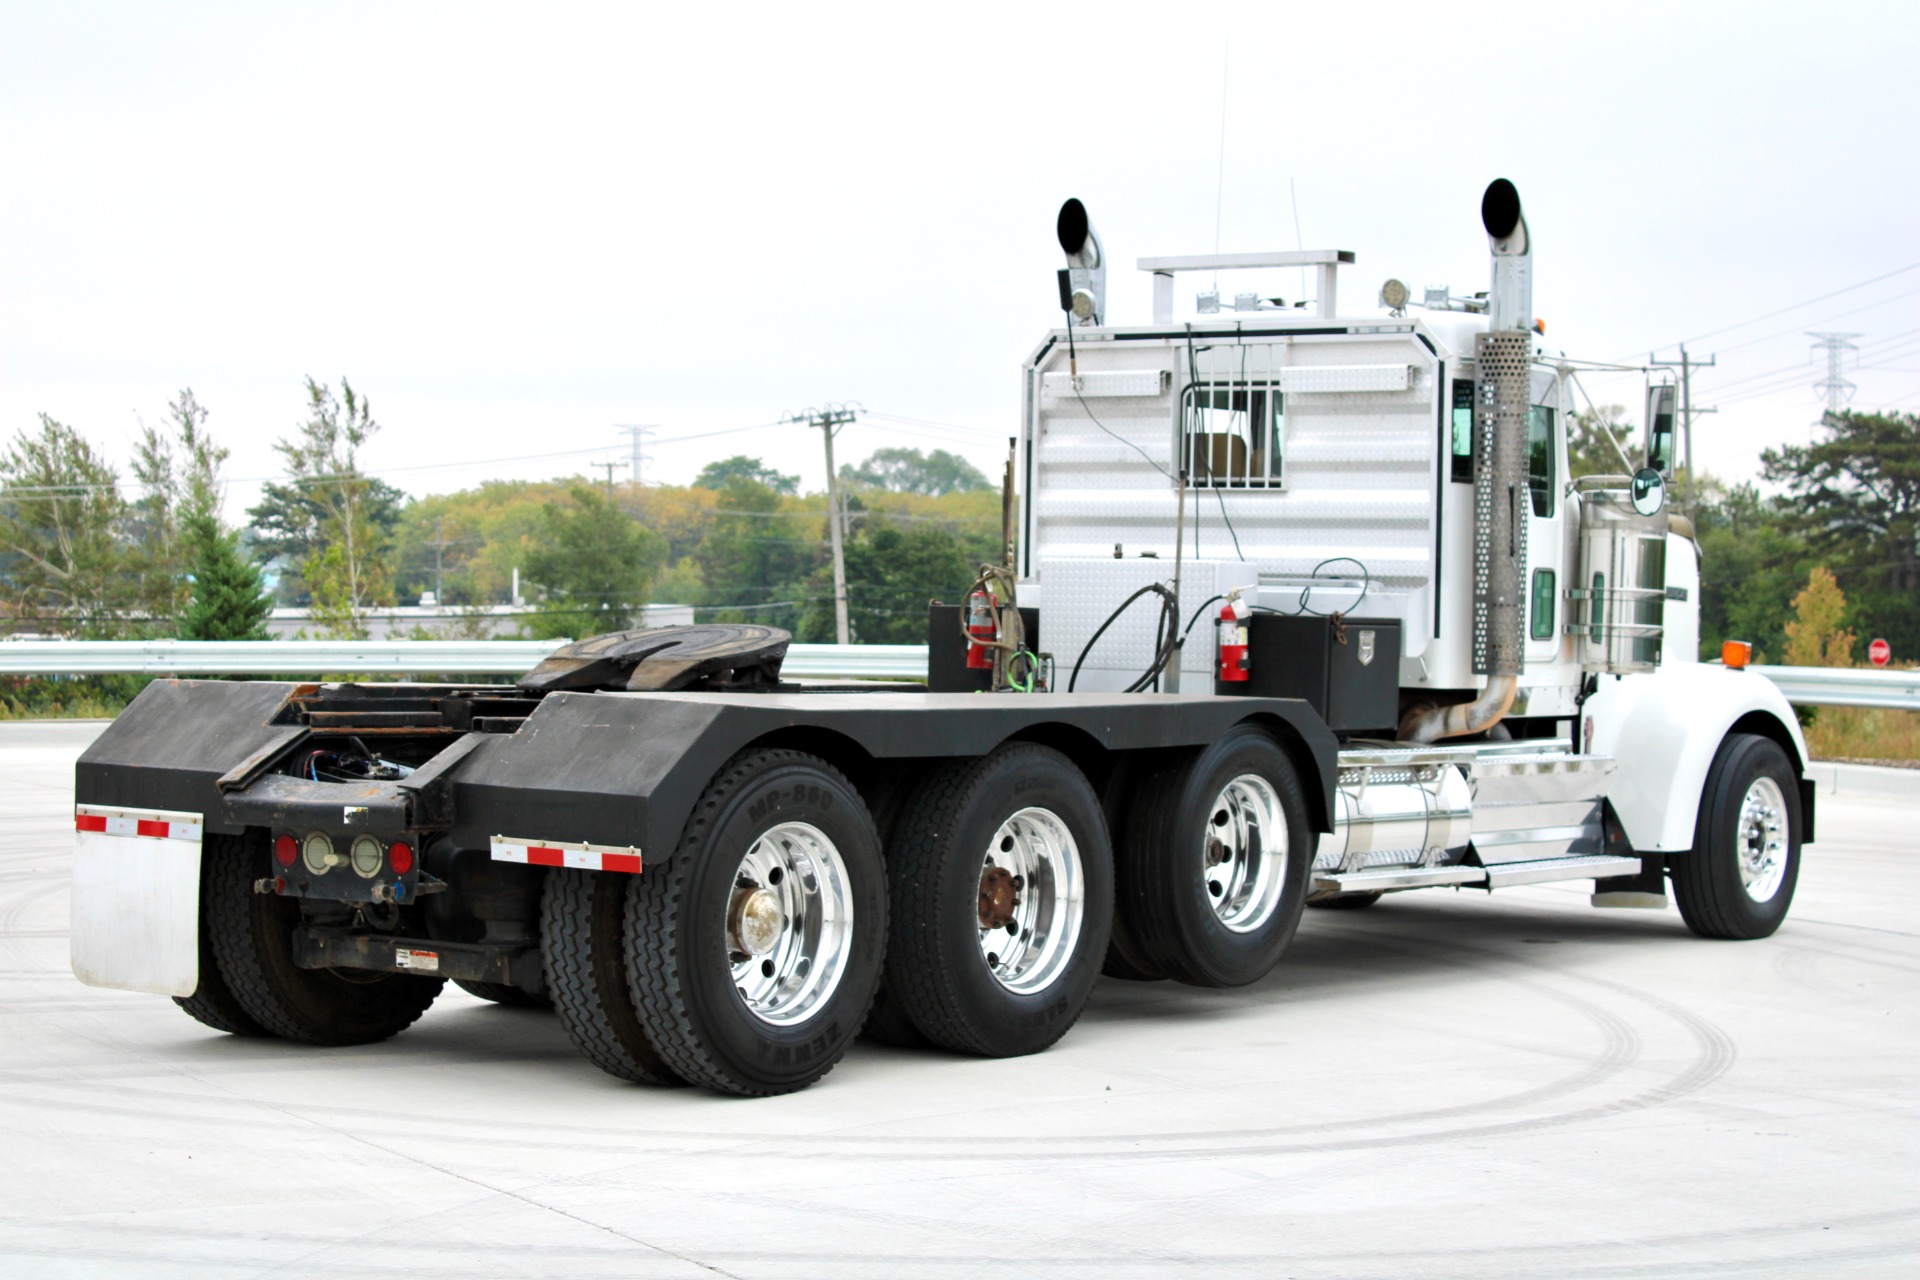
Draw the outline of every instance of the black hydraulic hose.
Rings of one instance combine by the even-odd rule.
[[[1139,692],[1152,683],[1156,683],[1176,638],[1173,628],[1178,627],[1177,602],[1172,593],[1163,583],[1154,582],[1136,590],[1103,622],[1086,644],[1077,658],[1070,676],[1068,692],[1072,692],[1077,684],[1077,678],[1086,658],[1102,635],[1120,618],[1135,601],[1149,594],[1161,596],[1161,617],[1156,629],[1156,652],[1150,668],[1123,692]],[[1172,621],[1170,626],[1167,620],[1170,613]]]

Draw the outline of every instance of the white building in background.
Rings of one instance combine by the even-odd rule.
[[[424,632],[428,638],[520,639],[523,616],[541,611],[546,605],[497,605],[466,608],[439,605],[429,592],[417,604],[371,610],[364,616],[369,640],[408,639]],[[310,609],[281,607],[272,610],[266,627],[272,639],[291,639],[305,629],[311,637],[316,629]],[[693,624],[694,605],[649,604],[636,625],[642,628]]]

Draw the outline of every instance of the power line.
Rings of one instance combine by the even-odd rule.
[[[1916,262],[1871,278],[1747,320],[1680,340],[1681,343],[1690,344],[1766,321],[1844,294],[1920,268],[1920,262]],[[1680,344],[1670,342],[1657,349]]]

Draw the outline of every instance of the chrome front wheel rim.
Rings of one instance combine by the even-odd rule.
[[[1244,933],[1258,929],[1270,920],[1279,904],[1286,881],[1289,838],[1283,805],[1272,783],[1256,773],[1232,778],[1215,798],[1209,810],[1204,840],[1203,874],[1210,907],[1229,931]]]
[[[1769,776],[1754,779],[1743,799],[1737,823],[1735,842],[1739,873],[1745,892],[1756,903],[1769,902],[1778,892],[1786,874],[1788,845],[1787,812],[1784,794],[1778,783]]]
[[[1027,807],[1006,818],[989,843],[981,864],[978,918],[980,950],[990,973],[1003,988],[1021,995],[1042,991],[1057,981],[1071,963],[1085,920],[1085,878],[1078,846],[1066,823],[1049,810]]]
[[[754,841],[736,869],[726,908],[726,941],[734,985],[747,1010],[760,1021],[777,1027],[795,1024],[815,1013],[836,991],[850,958],[853,927],[853,905],[848,871],[838,849],[824,831],[801,821],[774,825]]]

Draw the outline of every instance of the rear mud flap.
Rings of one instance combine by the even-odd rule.
[[[71,899],[70,960],[75,977],[87,985],[178,996],[192,996],[199,982],[199,894],[203,823],[201,814],[79,804],[75,814],[76,842]]]

